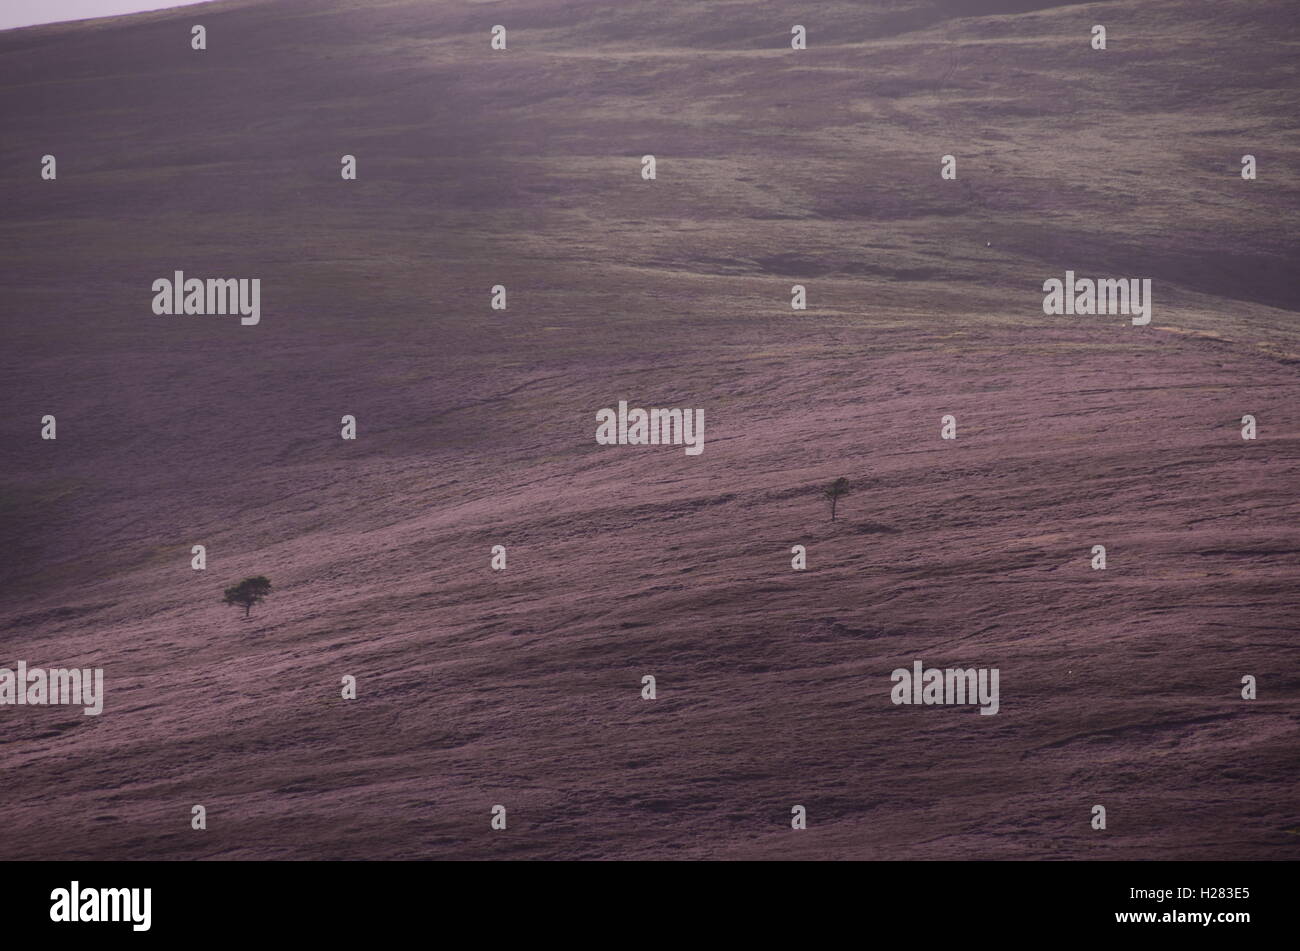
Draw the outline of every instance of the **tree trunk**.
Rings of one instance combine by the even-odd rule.
[[[832,521],[834,521],[836,516],[837,497],[832,497]]]
[[[248,617],[251,610],[251,602],[246,602],[246,609],[245,616]]]

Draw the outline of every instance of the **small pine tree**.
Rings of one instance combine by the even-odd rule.
[[[238,584],[225,589],[223,601],[228,604],[245,606],[245,617],[249,616],[253,604],[261,602],[271,591],[271,582],[265,576],[258,576],[245,579]]]
[[[834,482],[831,486],[824,490],[824,495],[830,501],[832,522],[835,520],[837,503],[840,498],[848,494],[850,490],[847,478],[841,477]]]

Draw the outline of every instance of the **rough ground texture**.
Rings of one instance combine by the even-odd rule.
[[[1293,858],[1300,843],[1297,598],[1300,593],[1297,46],[1300,12],[1290,0],[1130,0],[1082,5],[1006,0],[684,3],[238,0],[209,7],[0,33],[0,239],[4,247],[0,665],[103,667],[108,690],[102,717],[66,707],[0,707],[0,858]],[[261,278],[263,321],[152,315],[150,283],[179,269],[192,276]],[[706,410],[705,451],[595,445],[595,411],[618,402]],[[1001,670],[1001,712],[890,703],[890,671],[914,662]],[[1154,280],[1154,320],[1042,315],[1042,282],[1065,273]],[[265,573],[277,590],[247,621],[219,601],[225,585]],[[842,475],[855,484],[832,524],[820,490]],[[493,24],[508,26],[508,52],[488,50]],[[341,154],[358,156],[359,181],[340,180]],[[790,311],[791,284],[808,286],[809,310]],[[789,49],[791,24],[808,26],[809,50]],[[958,156],[958,181],[939,180],[942,154]],[[508,312],[488,308],[495,283],[509,287]],[[808,831],[790,831],[791,805],[808,807]],[[208,27],[208,50],[189,49],[193,22]],[[58,157],[58,181],[39,180],[44,153]],[[193,803],[208,808],[208,831],[189,829]],[[1108,50],[1089,48],[1092,24],[1108,26]],[[190,570],[191,545],[207,545],[207,571]],[[358,418],[356,442],[338,438],[343,413]],[[1259,181],[1239,177],[1244,153],[1258,157]],[[658,677],[658,700],[639,699],[642,675]],[[508,547],[507,571],[488,569],[494,544]],[[508,830],[488,828],[495,803],[508,806]],[[793,544],[807,546],[808,571],[790,570]],[[38,438],[44,414],[58,417],[57,441]],[[358,700],[340,699],[342,675],[358,677]],[[1108,830],[1090,829],[1092,805],[1107,806]],[[1242,415],[1258,417],[1259,439],[1240,438]],[[1090,569],[1092,545],[1107,546],[1109,568]],[[657,181],[640,180],[645,153],[658,157]],[[939,439],[940,416],[952,413],[959,438]],[[1258,700],[1239,697],[1245,674],[1259,678]]]

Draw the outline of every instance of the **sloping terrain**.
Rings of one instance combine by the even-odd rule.
[[[1300,13],[1285,0],[691,3],[234,0],[208,7],[0,33],[0,237],[4,250],[0,512],[0,665],[103,667],[106,709],[0,706],[0,858],[1295,858],[1300,837],[1297,610],[1300,591],[1297,44]],[[595,411],[618,404],[705,409],[705,451],[595,444]],[[261,320],[152,314],[150,285],[173,274],[261,279]],[[892,669],[925,665],[1000,669],[1001,710],[891,704]],[[1153,280],[1153,318],[1043,315],[1042,284],[1065,274]],[[261,573],[276,589],[246,620],[220,600],[224,587]],[[822,490],[839,476],[854,484],[832,523]],[[190,24],[207,26],[207,50],[190,49]],[[340,179],[341,155],[357,156],[358,180]],[[1257,156],[1259,180],[1241,179],[1241,155]],[[789,829],[793,804],[807,806],[808,830]],[[793,24],[807,26],[808,50],[789,48]],[[790,310],[794,283],[807,286],[808,310]],[[508,27],[508,50],[488,48],[496,23]],[[42,155],[57,156],[58,179],[40,180]],[[1089,48],[1094,23],[1108,27],[1107,50]],[[488,306],[494,284],[508,287],[508,310]],[[207,807],[207,831],[189,828],[194,803]],[[507,547],[508,569],[490,570],[492,545]],[[808,570],[791,570],[791,546],[807,547]],[[942,155],[957,157],[957,180],[940,180]],[[657,180],[641,180],[642,155],[657,156]],[[356,416],[358,439],[339,438],[342,415]],[[508,807],[508,829],[488,827],[496,803]],[[43,415],[57,416],[57,440],[39,438]],[[957,417],[958,439],[939,439],[944,414]],[[1258,678],[1258,700],[1240,698],[1242,676]],[[1107,807],[1107,830],[1089,828],[1093,805]],[[357,677],[358,699],[340,699],[342,676]],[[190,569],[194,544],[207,546],[207,570]],[[1259,439],[1240,438],[1244,414],[1258,419]],[[657,677],[657,700],[640,699],[643,675]]]

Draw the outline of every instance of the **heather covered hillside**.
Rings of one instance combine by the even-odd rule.
[[[103,668],[103,714],[68,706],[0,705],[0,858],[218,858],[1295,858],[1299,837],[1300,299],[1295,286],[1300,177],[1296,58],[1300,12],[1286,0],[743,2],[234,0],[197,8],[0,32],[0,241],[4,249],[0,391],[0,666]],[[597,444],[597,411],[628,405],[704,410],[703,448]],[[925,666],[998,669],[1000,709],[893,703],[891,671]],[[260,280],[260,317],[154,313],[153,283],[175,274]],[[1078,277],[1150,280],[1151,317],[1043,313],[1045,280]],[[221,602],[224,588],[263,574],[273,590],[249,610]],[[833,522],[824,489],[849,479]]]

